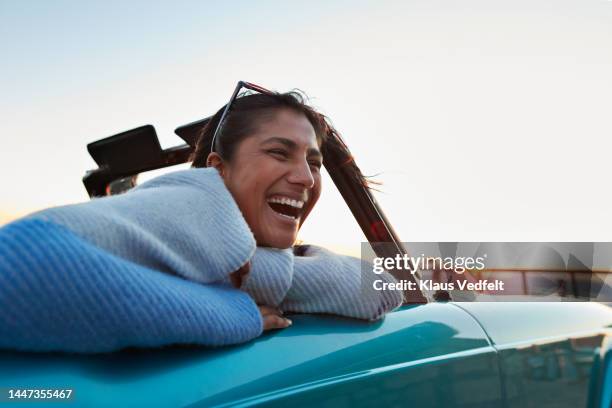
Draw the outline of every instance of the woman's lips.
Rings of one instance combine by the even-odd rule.
[[[268,205],[274,213],[286,219],[293,221],[299,221],[305,207],[305,200],[285,195],[274,194],[266,199]]]
[[[297,216],[290,215],[284,214],[276,210],[271,206],[275,205],[276,204],[272,204],[268,203],[268,205],[269,209],[274,217],[278,220],[284,223],[293,227],[298,224],[299,220],[299,215]]]
[[[301,209],[304,207],[305,201],[300,198],[293,198],[289,196],[278,195],[274,195],[267,198],[267,202],[270,203],[279,204]]]

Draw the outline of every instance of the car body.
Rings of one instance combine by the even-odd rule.
[[[293,327],[268,333],[251,342],[237,346],[213,349],[174,347],[158,350],[131,350],[99,355],[0,353],[0,385],[14,387],[71,388],[78,406],[130,406],[139,407],[194,406],[342,406],[491,407],[609,407],[612,393],[612,317],[608,307],[597,303],[432,303],[404,307],[389,314],[381,322],[369,323],[330,316],[310,315],[292,315]]]
[[[612,403],[612,308],[594,302],[488,303],[439,301],[417,291],[405,305],[375,323],[324,315],[289,315],[294,323],[290,328],[268,332],[246,344],[220,348],[177,346],[151,350],[131,349],[109,354],[83,355],[0,352],[0,385],[6,388],[74,389],[73,402],[79,406],[193,406],[324,406],[343,407],[376,406],[459,407],[610,407]],[[193,146],[193,133],[204,124],[204,119],[176,130],[189,144],[164,151],[151,138],[152,127],[143,127],[97,142],[88,147],[101,168],[87,174],[84,181],[92,196],[113,192],[112,182],[128,179],[139,172],[186,161]],[[404,250],[391,226],[369,191],[335,163],[355,163],[328,153],[326,166],[352,212],[376,251],[376,242],[392,243],[399,253]],[[143,153],[139,157],[121,155],[126,149]],[[379,252],[389,251],[386,245],[378,247]]]

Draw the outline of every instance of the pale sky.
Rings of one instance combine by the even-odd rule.
[[[279,2],[156,2],[4,1],[0,1],[0,105],[1,221],[42,208],[88,199],[80,177],[95,165],[85,150],[86,143],[145,124],[154,124],[164,148],[182,143],[172,132],[177,126],[208,116],[226,102],[238,80],[247,80],[278,91],[300,88],[312,97],[312,103],[332,118],[366,174],[375,174],[384,184],[378,199],[403,241],[612,241],[612,220],[609,161],[612,130],[612,2],[604,0],[548,1],[439,1],[365,2],[361,1]],[[304,228],[302,238],[308,242],[357,248],[363,237],[328,179],[323,199]]]

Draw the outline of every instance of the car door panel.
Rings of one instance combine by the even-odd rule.
[[[420,406],[484,406],[501,401],[501,385],[495,352],[483,330],[469,314],[453,305],[432,303],[424,305],[404,307],[387,315],[382,321],[370,323],[324,315],[292,315],[293,326],[287,329],[270,332],[251,342],[238,346],[213,349],[175,347],[162,350],[136,350],[100,355],[71,355],[15,353],[0,353],[0,383],[12,386],[71,387],[75,389],[75,400],[86,406],[108,406],[119,401],[122,406],[205,406],[241,403],[249,405],[291,402],[304,406],[332,397],[353,404],[379,397],[394,401],[412,402]]]

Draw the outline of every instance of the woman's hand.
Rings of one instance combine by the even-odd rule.
[[[279,310],[273,307],[262,305],[258,305],[259,310],[261,314],[263,322],[263,329],[264,331],[272,329],[280,329],[285,328],[291,325],[292,321],[289,319],[282,317],[282,312]]]

